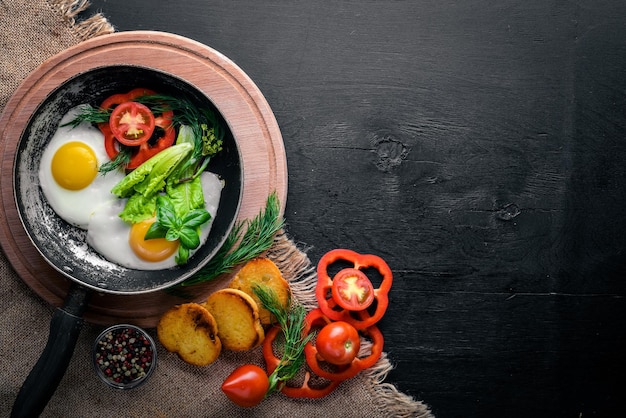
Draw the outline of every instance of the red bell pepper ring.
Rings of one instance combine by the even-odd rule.
[[[340,381],[329,380],[328,384],[321,388],[312,387],[309,383],[311,379],[311,372],[306,370],[303,382],[300,387],[289,386],[284,383],[280,391],[285,395],[292,398],[303,398],[316,399],[324,397],[329,394],[339,385]],[[273,347],[273,343],[281,331],[281,327],[275,326],[266,333],[262,348],[264,358],[268,375],[270,375],[278,366],[281,360],[274,354]]]
[[[126,167],[128,169],[134,169],[152,157],[173,144],[176,138],[176,134],[173,125],[173,111],[169,110],[164,112],[159,116],[154,118],[154,126],[161,128],[163,133],[154,141],[150,140],[142,143],[138,146],[133,148],[130,160]],[[109,97],[103,101],[100,107],[107,110],[126,102],[131,102],[137,98],[143,96],[156,94],[154,91],[142,88],[136,88],[124,94],[116,94]],[[111,129],[110,124],[102,123],[98,125],[105,138],[105,147],[107,154],[111,160],[115,159],[120,150],[120,143]]]
[[[370,354],[364,357],[355,357],[350,364],[343,366],[336,366],[332,371],[322,368],[320,362],[323,362],[314,344],[310,341],[305,346],[304,351],[307,364],[312,371],[320,377],[339,382],[349,379],[355,376],[362,370],[372,367],[378,361],[382,354],[384,343],[383,333],[376,326],[372,325],[361,332],[371,339],[372,344]],[[305,331],[310,333],[310,329],[316,326],[323,326],[333,321],[323,313],[321,309],[315,309],[307,313]],[[365,319],[369,314],[365,311],[361,311],[358,315]]]
[[[118,105],[126,102],[133,101],[138,97],[155,95],[156,94],[153,90],[142,88],[135,88],[126,93],[115,94],[110,96],[102,102],[101,106],[100,104],[101,109],[107,110],[112,108]]]
[[[359,330],[364,330],[378,322],[385,314],[388,304],[388,294],[392,286],[393,276],[390,268],[384,260],[376,255],[362,254],[346,249],[337,249],[327,252],[320,260],[317,267],[318,280],[316,288],[316,296],[320,310],[333,321],[346,321]],[[362,270],[368,268],[374,268],[381,274],[382,278],[380,286],[374,289],[370,281]],[[328,272],[328,267],[339,261],[347,261],[353,264],[353,268],[344,269],[331,278]],[[350,312],[365,311],[376,300],[376,306],[373,313],[362,318],[355,318]]]

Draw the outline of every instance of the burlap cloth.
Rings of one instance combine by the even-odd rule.
[[[50,417],[105,417],[112,416],[135,417],[232,417],[236,416],[315,417],[341,416],[346,417],[431,417],[427,406],[400,392],[392,384],[382,383],[391,366],[385,354],[374,368],[344,383],[332,394],[322,400],[294,400],[277,393],[253,409],[243,409],[233,405],[220,391],[220,383],[236,366],[248,362],[263,364],[260,349],[242,354],[224,353],[216,363],[204,368],[191,367],[159,347],[159,362],[155,373],[144,386],[128,391],[111,390],[97,379],[90,362],[91,344],[103,327],[87,324],[83,328],[69,368],[42,416]],[[75,16],[87,6],[85,0],[0,0],[0,112],[10,96],[27,74],[49,57],[83,40],[113,31],[113,27],[100,14],[76,23]],[[45,346],[53,307],[34,294],[15,273],[0,251],[0,417],[9,416],[15,398],[24,380]],[[306,305],[314,303],[313,288],[315,273],[306,255],[283,233],[277,237],[269,254],[293,285],[295,297]]]

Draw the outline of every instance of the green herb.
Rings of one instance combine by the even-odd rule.
[[[155,115],[161,114],[167,111],[174,111],[172,123],[176,129],[186,125],[191,129],[194,148],[194,158],[188,162],[189,166],[193,167],[193,171],[196,176],[206,168],[209,159],[223,149],[223,139],[225,131],[216,114],[210,109],[197,107],[188,99],[159,94],[136,97],[134,101],[148,106]],[[74,119],[63,125],[75,127],[84,122],[91,123],[108,123],[111,110],[98,108],[88,105],[84,105]],[[127,164],[130,159],[131,149],[120,144],[120,152],[110,164],[105,164],[100,168],[101,172],[111,171]]]
[[[108,161],[100,166],[99,171],[102,174],[119,169],[126,167],[130,161],[132,156],[132,150],[128,147],[120,144],[120,149],[118,153],[113,160]]]
[[[200,244],[199,227],[211,219],[209,212],[204,209],[195,209],[188,212],[181,217],[176,214],[175,206],[169,197],[160,195],[156,200],[156,222],[152,224],[145,235],[145,239],[165,238],[170,241],[180,240],[179,251],[175,261],[179,264],[185,264],[188,259],[190,251],[197,248]]]
[[[111,110],[106,110],[99,108],[95,108],[90,105],[82,105],[79,113],[78,113],[75,118],[68,122],[60,126],[63,126],[61,127],[70,126],[74,128],[78,127],[82,123],[108,123],[111,112]]]
[[[170,110],[174,112],[173,120],[174,126],[186,126],[191,127],[193,142],[195,146],[194,155],[196,167],[196,171],[202,167],[205,158],[213,156],[222,150],[224,133],[222,126],[214,112],[206,108],[199,108],[194,106],[192,102],[186,99],[165,95],[148,95],[138,97],[134,100],[149,107],[155,113],[162,113]]]
[[[283,226],[283,219],[280,215],[280,203],[277,195],[275,191],[268,196],[265,208],[255,218],[236,223],[221,249],[217,253],[202,269],[193,276],[182,283],[181,286],[187,286],[194,285],[209,281],[222,274],[231,272],[235,266],[257,257],[271,247],[275,235]]]
[[[192,250],[200,245],[200,226],[210,220],[211,215],[206,211],[200,175],[206,169],[212,156],[222,150],[224,131],[215,113],[211,109],[197,107],[187,99],[164,95],[145,95],[133,100],[147,106],[157,115],[169,111],[173,112],[172,124],[178,131],[176,144],[160,152],[142,164],[130,173],[110,191],[114,194],[128,200],[120,215],[120,219],[133,224],[152,217],[156,209],[157,219],[146,235],[145,239],[162,238],[180,241],[179,252],[176,260],[178,264],[186,263]],[[108,123],[111,111],[85,105],[74,119],[65,125],[76,127],[82,123]],[[104,173],[127,165],[131,158],[132,148],[119,144],[119,152],[113,160],[101,166],[100,172]],[[156,195],[165,189],[166,197]]]
[[[129,198],[119,217],[128,223],[136,223],[149,218],[153,215],[156,202],[156,195],[166,186],[168,177],[181,162],[191,153],[193,148],[191,144],[184,143],[174,145],[162,151],[142,164],[126,176],[110,190],[118,197]]]
[[[303,332],[305,325],[306,310],[301,304],[288,302],[286,308],[282,305],[274,291],[270,288],[260,285],[255,285],[252,290],[267,310],[276,317],[277,321],[280,326],[285,339],[284,352],[278,365],[269,377],[270,386],[267,392],[266,396],[281,389],[285,382],[294,377],[300,369],[305,361],[304,352],[304,347],[312,339],[313,333],[303,337]]]

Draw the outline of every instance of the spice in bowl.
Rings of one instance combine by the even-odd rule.
[[[99,377],[110,386],[121,389],[128,389],[133,388],[146,381],[153,371],[156,365],[156,347],[154,341],[147,332],[138,327],[127,324],[122,324],[107,328],[97,338],[93,348],[93,358],[94,366]]]

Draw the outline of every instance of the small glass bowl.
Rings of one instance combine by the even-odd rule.
[[[128,324],[119,324],[107,328],[97,337],[93,347],[92,356],[93,364],[97,374],[103,382],[112,387],[120,389],[129,389],[137,387],[146,381],[156,368],[157,355],[155,342],[146,331],[136,326]]]

